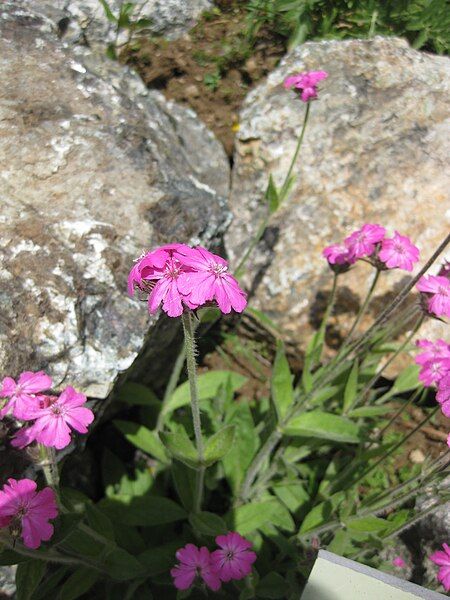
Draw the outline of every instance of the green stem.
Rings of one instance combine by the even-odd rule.
[[[295,151],[286,176],[280,189],[279,196],[281,200],[282,200],[288,191],[291,175],[299,154],[300,149],[302,144],[310,111],[310,102],[308,102],[306,106],[304,120]],[[269,210],[261,222],[255,235],[246,251],[238,264],[234,274],[237,278],[241,277],[242,273],[250,255],[263,236],[268,224],[271,214]]]
[[[395,360],[408,345],[417,332],[421,326],[424,320],[425,316],[421,315],[416,324],[411,332],[404,341],[398,348],[391,356],[385,364],[380,368],[357,396],[354,402],[351,407],[352,410],[358,405],[361,400],[365,398],[367,394],[374,386],[376,384],[383,373]]]
[[[201,419],[200,414],[196,367],[196,350],[195,333],[192,320],[192,313],[189,311],[182,314],[182,321],[183,327],[187,369],[190,389],[191,407],[195,438],[198,457],[200,463],[204,463],[204,446],[201,428]],[[201,508],[203,493],[203,487],[205,468],[202,464],[197,470],[194,504],[194,511],[199,512]]]
[[[310,102],[306,102],[306,107],[304,119],[301,131],[294,154],[292,159],[287,173],[281,188],[280,195],[282,198],[287,193],[289,186],[289,181],[294,167],[297,160],[304,136],[309,116],[310,110]]]
[[[267,458],[271,453],[283,435],[280,430],[274,430],[269,436],[254,459],[248,470],[240,491],[238,498],[241,503],[245,502],[249,496],[250,489],[258,473],[260,468]]]
[[[396,444],[381,457],[372,465],[367,468],[356,480],[351,483],[352,486],[354,486],[361,482],[365,477],[388,458],[399,448],[405,443],[431,419],[434,415],[439,410],[440,406],[438,405],[408,434],[405,436]],[[331,493],[334,493],[339,486],[342,480],[342,477],[338,477],[334,482],[334,486]]]
[[[370,443],[367,449],[368,449],[377,441],[383,437],[383,436],[396,420],[416,399],[419,394],[425,392],[425,390],[419,389],[415,393],[411,395],[407,402],[403,403],[402,405],[392,417],[389,421],[380,431],[376,436]]]
[[[39,451],[42,458],[41,462],[39,464],[43,471],[45,479],[48,485],[53,488],[58,495],[59,485],[59,473],[57,464],[56,459],[56,453],[54,448],[40,445]]]

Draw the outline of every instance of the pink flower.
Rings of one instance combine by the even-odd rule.
[[[0,418],[2,418],[10,412],[17,418],[27,420],[30,407],[33,403],[36,394],[51,387],[52,383],[51,378],[42,371],[34,373],[28,371],[21,373],[17,385],[13,378],[9,377],[4,377],[0,393],[0,398],[10,398],[0,412]]]
[[[430,386],[438,381],[448,373],[450,372],[450,346],[444,340],[440,339],[435,342],[425,339],[416,341],[417,346],[426,350],[415,357],[415,362],[422,367],[418,377],[426,387]]]
[[[168,244],[142,256],[131,270],[128,279],[128,290],[133,295],[135,286],[149,293],[148,300],[148,306],[150,314],[156,313],[161,304],[164,311],[171,317],[178,317],[183,313],[183,304],[190,308],[197,308],[190,301],[188,297],[180,292],[180,284],[185,276],[190,269],[180,261],[179,251],[190,248],[182,244]]]
[[[192,305],[201,306],[215,299],[220,310],[225,314],[230,313],[232,309],[239,313],[243,311],[247,303],[245,294],[234,277],[228,273],[228,264],[225,260],[202,247],[186,248],[179,252],[181,262],[190,269],[179,283],[179,290],[191,301]]]
[[[430,312],[438,316],[443,316],[450,317],[450,280],[444,276],[436,276],[431,275],[427,276],[422,276],[419,280],[416,286],[419,291],[427,294],[427,305]]]
[[[176,552],[176,557],[180,563],[170,570],[173,578],[175,587],[179,590],[186,590],[190,588],[197,576],[201,578],[211,590],[216,591],[220,589],[221,585],[221,581],[210,560],[211,556],[207,548],[203,547],[199,548],[192,544],[188,544]]]
[[[376,244],[383,240],[385,233],[385,228],[376,224],[365,224],[361,229],[354,232],[344,240],[344,244],[348,249],[351,256],[356,259],[369,256],[375,251]]]
[[[397,556],[393,559],[392,564],[396,567],[401,568],[405,568],[407,565],[403,558],[401,556]]]
[[[439,404],[441,404],[441,408],[442,412],[446,417],[450,417],[450,372],[440,379],[437,384],[437,390],[436,399]]]
[[[330,266],[334,266],[336,265],[341,266],[348,267],[355,262],[355,258],[351,255],[348,249],[345,245],[341,244],[332,244],[332,245],[325,247],[321,254],[327,259]]]
[[[412,271],[414,265],[419,259],[419,249],[415,246],[412,243],[408,237],[400,235],[396,230],[393,238],[386,238],[381,241],[381,249],[378,256],[381,261],[385,263],[388,269],[399,268],[408,271]]]
[[[54,527],[47,520],[56,518],[58,513],[54,491],[48,487],[36,493],[36,483],[29,479],[23,479],[19,481],[8,479],[8,483],[4,485],[3,489],[0,493],[0,527],[9,526],[11,532],[19,531],[23,539],[24,545],[32,549],[36,549],[41,545],[41,541],[47,541],[53,536]]]
[[[257,557],[256,553],[250,550],[252,544],[236,532],[231,532],[226,535],[220,535],[216,537],[216,542],[221,548],[211,553],[211,561],[212,564],[218,572],[221,580],[225,582],[232,580],[238,580],[244,578],[251,572],[252,566]]]
[[[324,71],[312,71],[308,72],[304,72],[288,77],[284,81],[284,87],[288,89],[293,87],[297,90],[299,90],[300,99],[305,103],[317,98],[318,95],[317,88],[318,83],[328,77],[328,73]]]
[[[18,433],[12,443],[16,447],[21,448],[35,441],[49,447],[61,449],[67,446],[71,440],[71,428],[80,433],[87,433],[87,427],[94,419],[94,415],[91,410],[83,406],[87,400],[85,395],[77,392],[70,386],[63,391],[59,397],[41,396],[38,404],[30,415],[35,420],[34,424]]]
[[[450,589],[450,546],[443,542],[444,551],[438,551],[431,555],[430,558],[431,561],[440,566],[437,578],[444,588],[447,593]]]

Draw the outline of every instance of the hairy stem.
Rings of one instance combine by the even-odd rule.
[[[182,314],[182,321],[183,327],[187,369],[190,389],[191,407],[198,459],[201,465],[197,471],[194,504],[194,511],[199,512],[201,508],[203,493],[203,487],[205,467],[202,464],[204,461],[204,445],[201,427],[201,422],[197,381],[196,362],[196,349],[195,334],[191,311]]]
[[[365,314],[374,291],[378,282],[381,271],[377,269],[365,299],[361,306],[359,311],[351,328],[347,335],[347,338],[342,347],[343,349],[351,339],[354,332]]]

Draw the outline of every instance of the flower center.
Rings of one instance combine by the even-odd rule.
[[[165,277],[172,279],[177,279],[179,275],[181,270],[181,266],[177,265],[174,263],[170,264],[168,264],[165,268]]]
[[[405,252],[405,250],[403,246],[399,244],[395,244],[394,247],[395,252],[396,252],[403,255]]]
[[[448,287],[446,287],[439,285],[438,288],[438,293],[444,296],[450,296],[450,291]]]
[[[234,559],[235,554],[234,551],[230,550],[226,553],[226,559],[230,561]]]
[[[58,404],[54,404],[51,408],[52,413],[56,415],[60,415],[63,414],[62,406],[61,408]]]
[[[218,276],[222,275],[223,273],[227,271],[227,266],[218,264],[219,263],[211,263],[209,267],[209,271],[215,275]]]

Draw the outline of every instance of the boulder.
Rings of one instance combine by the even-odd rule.
[[[127,41],[129,36],[129,29],[122,29],[118,33],[114,17],[118,17],[123,0],[106,0],[106,4],[109,9],[109,15],[99,0],[26,0],[28,6],[53,20],[58,28],[60,37],[67,41],[84,45],[105,47],[109,43],[123,43]],[[168,39],[176,39],[182,36],[194,26],[203,11],[210,9],[213,3],[209,0],[140,0],[134,3],[134,8],[130,15],[131,22],[136,23],[139,19],[144,25],[136,30],[137,35],[144,30],[147,34],[162,36]]]
[[[148,92],[137,76],[116,64],[65,48],[53,33],[51,21],[30,11],[24,2],[4,2],[0,11],[0,69],[3,86],[0,101],[0,161],[3,167],[0,182],[0,377],[19,374],[23,370],[44,369],[53,377],[56,389],[69,384],[92,397],[106,398],[119,373],[129,368],[143,347],[150,330],[149,344],[169,344],[176,322],[164,325],[162,342],[154,337],[155,318],[150,318],[144,305],[126,295],[127,273],[141,251],[174,240],[215,245],[230,220],[226,200],[230,168],[224,150],[211,133],[199,122],[194,113],[166,101],[158,92]]]
[[[305,104],[281,84],[286,76],[305,70],[327,70],[330,76],[320,85],[319,100],[312,102],[309,122],[300,155],[294,170],[296,180],[288,199],[270,221],[268,230],[252,255],[245,278],[255,307],[263,310],[278,325],[297,351],[303,349],[312,332],[318,328],[320,313],[332,284],[332,274],[321,254],[323,247],[338,242],[366,222],[383,224],[391,234],[396,229],[408,236],[420,247],[423,264],[450,230],[450,180],[445,168],[449,153],[449,98],[450,64],[448,58],[417,52],[400,39],[378,37],[368,40],[308,42],[293,50],[266,80],[248,95],[241,113],[232,174],[231,208],[235,219],[226,236],[226,248],[236,263],[265,214],[264,190],[271,172],[277,185],[281,185],[292,157],[305,112]],[[348,329],[370,284],[373,271],[369,265],[361,263],[341,278],[341,291],[329,342],[337,342]],[[404,270],[383,273],[369,312],[371,316],[385,306],[395,289],[411,277]],[[433,335],[447,336],[444,324],[435,322]]]

